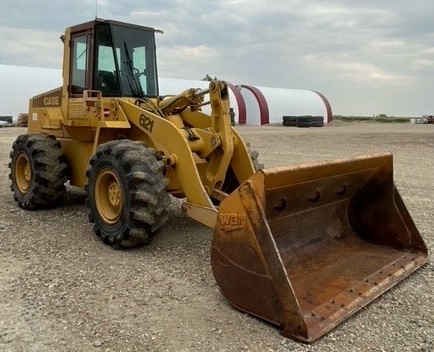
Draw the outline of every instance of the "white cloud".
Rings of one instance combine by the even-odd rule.
[[[199,79],[212,71],[208,70],[214,65],[209,65],[206,63],[218,61],[221,56],[220,52],[215,48],[204,45],[194,46],[187,46],[175,45],[175,46],[159,48],[159,67],[160,75],[165,77]]]
[[[157,11],[139,10],[132,10],[130,14],[132,18],[145,18],[163,16],[167,15],[167,11]]]
[[[380,83],[403,84],[408,84],[414,81],[415,77],[407,75],[390,72],[372,63],[346,60],[341,57],[331,56],[333,57],[320,57],[313,55],[307,55],[303,60],[305,63],[317,65],[321,66],[325,71],[333,71],[337,78],[343,80],[372,83],[378,82]]]
[[[0,26],[0,56],[2,64],[9,64],[33,66],[48,67],[60,67],[62,62],[63,46],[59,38],[59,34],[57,33],[26,29]]]
[[[433,69],[434,67],[434,59],[417,59],[412,62],[412,68],[416,69],[417,70]]]

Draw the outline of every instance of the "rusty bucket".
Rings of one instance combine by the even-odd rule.
[[[300,341],[309,342],[320,337],[420,267],[428,261],[427,249],[393,182],[393,162],[391,154],[378,154],[350,159],[258,171],[221,203],[211,249],[212,266],[215,278],[226,298],[237,308],[280,327],[282,334]]]

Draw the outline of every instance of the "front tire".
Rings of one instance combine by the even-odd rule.
[[[163,175],[164,164],[156,159],[154,149],[148,148],[141,143],[128,140],[120,140],[106,143],[99,146],[95,154],[90,161],[90,165],[86,172],[87,182],[85,188],[88,196],[86,204],[89,209],[89,219],[94,225],[94,232],[106,244],[116,247],[134,247],[149,243],[158,229],[165,223],[168,217],[167,207],[170,203],[170,198],[166,191],[168,182]]]
[[[9,178],[11,181],[11,190],[13,191],[15,199],[21,208],[32,210],[54,207],[60,203],[66,190],[65,183],[67,180],[67,165],[63,154],[61,148],[60,142],[56,141],[55,137],[43,134],[27,135],[18,136],[12,147],[10,154],[11,160],[9,164],[10,171]]]

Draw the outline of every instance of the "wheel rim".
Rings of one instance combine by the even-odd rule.
[[[118,221],[122,213],[124,200],[122,187],[118,177],[114,172],[107,168],[104,168],[98,175],[95,185],[95,199],[98,212],[104,221],[109,224],[113,224]]]
[[[32,170],[31,165],[28,158],[26,154],[22,153],[19,153],[16,159],[15,168],[15,178],[16,184],[20,192],[25,193],[27,192],[30,186],[32,177]]]

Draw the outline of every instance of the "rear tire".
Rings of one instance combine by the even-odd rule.
[[[87,195],[86,205],[89,209],[89,221],[94,224],[94,232],[106,244],[118,248],[128,248],[140,246],[150,242],[159,228],[168,220],[167,208],[170,203],[170,198],[166,191],[168,182],[163,175],[164,163],[155,159],[156,151],[140,143],[127,140],[107,142],[99,146],[95,154],[90,161],[90,165],[86,171],[87,181],[85,188]]]
[[[10,154],[11,160],[9,164],[10,171],[9,178],[12,182],[11,189],[14,193],[14,197],[21,208],[32,210],[54,207],[60,203],[66,190],[65,183],[67,180],[67,167],[60,143],[52,136],[42,134],[26,135],[18,136],[12,147]]]

